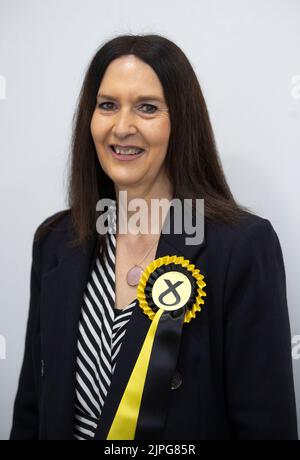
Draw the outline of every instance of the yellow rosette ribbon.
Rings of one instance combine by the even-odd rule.
[[[201,311],[206,293],[203,289],[206,285],[204,278],[199,269],[182,257],[172,255],[158,258],[149,264],[142,274],[137,289],[137,296],[140,307],[145,315],[151,320],[148,331],[113,420],[106,439],[111,440],[158,439],[165,423],[169,398],[171,389],[171,382],[177,363],[183,325],[196,317],[196,313]]]

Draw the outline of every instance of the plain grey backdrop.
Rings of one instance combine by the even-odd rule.
[[[271,221],[280,239],[285,261],[290,318],[293,340],[293,362],[299,416],[300,398],[300,264],[299,233],[300,217],[298,200],[300,195],[300,0],[155,0],[149,1],[127,0],[47,0],[0,0],[0,144],[1,166],[0,173],[1,251],[0,332],[0,439],[7,439],[10,431],[13,404],[23,355],[25,330],[29,304],[29,281],[33,232],[39,223],[52,213],[66,208],[66,169],[71,129],[71,121],[84,73],[93,54],[104,41],[125,33],[159,33],[174,41],[188,56],[198,76],[209,110],[221,159],[230,185],[237,200]]]

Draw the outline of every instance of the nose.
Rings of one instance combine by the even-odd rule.
[[[120,111],[115,115],[114,119],[114,123],[112,131],[116,136],[121,138],[125,137],[130,134],[134,134],[138,131],[137,130],[135,123],[135,119],[129,108],[128,110],[124,108],[125,109],[120,109]]]

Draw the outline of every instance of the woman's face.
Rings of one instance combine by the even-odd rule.
[[[107,68],[98,90],[97,103],[91,121],[91,132],[101,166],[105,172],[112,180],[118,190],[131,189],[145,190],[145,193],[152,188],[153,184],[165,186],[166,177],[164,163],[171,129],[168,110],[164,97],[162,86],[156,74],[150,66],[133,55],[127,55],[113,60]],[[137,155],[121,155],[113,152],[111,145],[126,146],[134,146],[144,149],[142,153]]]

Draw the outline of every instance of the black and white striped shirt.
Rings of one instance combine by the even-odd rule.
[[[115,234],[106,233],[107,257],[98,256],[85,291],[79,324],[77,360],[74,435],[75,440],[86,440],[94,438],[96,427],[101,414],[117,362],[117,357],[120,350],[123,338],[126,332],[126,326],[137,303],[137,298],[123,310],[115,310],[115,255],[116,243]]]

